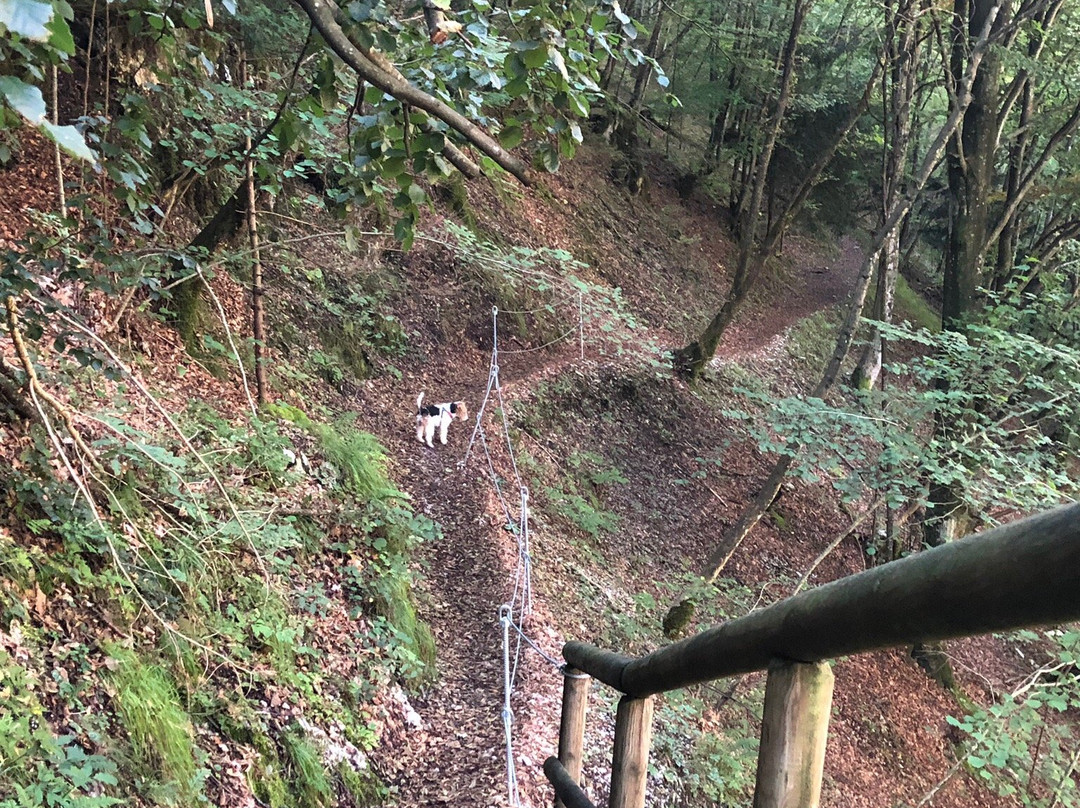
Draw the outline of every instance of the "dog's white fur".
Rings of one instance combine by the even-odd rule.
[[[468,417],[467,408],[464,401],[447,402],[434,405],[423,406],[422,402],[425,392],[421,392],[417,398],[416,431],[416,439],[434,449],[433,440],[436,425],[439,429],[440,443],[446,445],[448,429],[451,422],[455,420],[465,421]]]

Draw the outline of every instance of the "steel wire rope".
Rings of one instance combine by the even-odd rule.
[[[539,346],[521,349],[507,350],[501,352],[504,354],[513,355],[529,353],[541,350],[556,344],[566,339],[570,336],[579,333],[579,326],[574,326],[566,332],[550,341]]]
[[[546,311],[554,312],[555,308],[576,300],[578,295],[574,294],[569,294],[557,300],[535,308],[526,310],[513,310],[502,308],[499,310],[501,314],[520,315],[528,315]]]
[[[522,656],[522,647],[529,647],[557,670],[562,671],[564,666],[543,651],[539,644],[526,634],[522,624],[533,608],[532,571],[529,520],[529,490],[522,481],[510,432],[505,402],[499,377],[498,308],[492,306],[492,349],[487,387],[465,455],[458,465],[464,468],[479,437],[490,477],[503,512],[505,528],[513,529],[514,519],[495,465],[482,421],[492,394],[497,398],[503,436],[520,497],[519,511],[516,531],[517,553],[510,601],[501,605],[497,613],[502,630],[503,682],[503,702],[501,713],[504,734],[508,797],[511,808],[522,808],[514,756],[512,699]],[[512,653],[510,629],[515,633]]]

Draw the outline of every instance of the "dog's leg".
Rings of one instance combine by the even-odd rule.
[[[416,440],[422,443],[424,442],[424,416],[418,414],[416,417]]]
[[[425,441],[427,446],[434,449],[433,440],[436,424],[436,416],[430,416],[426,419],[425,428]]]
[[[440,418],[440,441],[444,446],[447,442],[447,436],[449,424],[452,419],[449,413],[443,413]]]

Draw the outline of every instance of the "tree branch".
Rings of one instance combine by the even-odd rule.
[[[465,139],[524,184],[530,186],[533,182],[527,165],[512,155],[482,128],[448,105],[410,83],[384,55],[370,48],[360,48],[346,35],[341,23],[347,20],[340,8],[327,0],[295,0],[298,6],[306,13],[331,49],[365,81],[401,101],[405,102],[434,116],[462,135]]]

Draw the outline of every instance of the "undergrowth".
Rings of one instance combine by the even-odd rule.
[[[436,524],[409,511],[406,497],[389,482],[384,447],[345,418],[333,424],[314,421],[297,409],[273,408],[246,423],[231,421],[207,404],[193,404],[178,419],[176,432],[138,424],[113,382],[93,390],[76,373],[71,399],[80,402],[92,435],[78,464],[72,462],[80,448],[58,443],[38,424],[18,439],[18,461],[0,472],[10,520],[0,524],[0,801],[3,807],[97,808],[122,803],[195,806],[236,788],[250,788],[265,805],[317,808],[334,804],[381,804],[387,793],[364,758],[379,740],[368,702],[388,680],[418,683],[430,675],[435,650],[431,632],[416,616],[408,558],[416,542],[439,535]],[[222,751],[252,761],[246,782],[231,782],[218,764]],[[329,620],[349,629],[340,639],[325,639],[321,626]],[[57,459],[68,463],[69,473],[57,473]],[[301,453],[306,467],[292,464]]]

